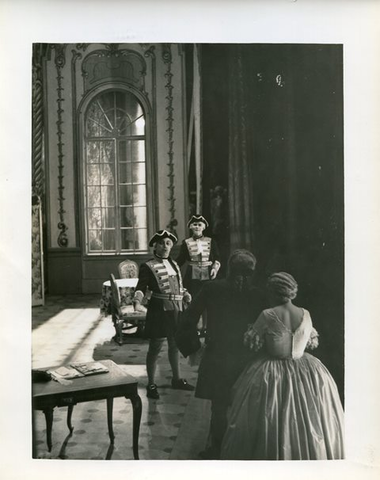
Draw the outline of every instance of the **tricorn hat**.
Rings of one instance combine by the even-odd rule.
[[[177,243],[178,240],[176,236],[170,232],[164,229],[156,232],[151,238],[149,242],[149,246],[152,247],[156,242],[165,238],[168,238],[172,240],[174,244]]]
[[[206,219],[201,215],[193,215],[189,220],[187,225],[189,228],[191,224],[195,222],[204,222],[206,229],[209,225]]]

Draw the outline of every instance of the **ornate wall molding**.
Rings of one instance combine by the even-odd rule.
[[[151,58],[152,81],[152,106],[155,113],[156,111],[156,88],[157,90],[156,81],[156,63],[155,46],[151,45],[144,53],[144,57],[149,58]]]
[[[62,127],[63,124],[62,115],[64,111],[62,108],[62,104],[65,100],[62,95],[64,89],[62,85],[63,76],[61,75],[66,62],[66,44],[54,44],[55,54],[55,63],[57,74],[57,106],[58,104],[57,113],[57,133],[58,141],[57,145],[58,149],[58,174],[59,212],[58,210],[59,219],[58,228],[60,231],[57,242],[60,247],[68,247],[68,238],[66,232],[68,228],[65,223],[64,219],[64,215],[66,212],[64,209],[64,201],[65,199],[63,195],[64,190],[63,179],[64,177],[63,172],[64,168],[63,137],[64,133]]]
[[[44,131],[43,79],[42,66],[43,57],[44,53],[42,44],[38,44],[33,45],[32,86],[32,184],[33,192],[41,198],[44,196],[45,190],[44,184],[45,178],[43,153]]]
[[[117,43],[105,43],[103,44],[108,51],[114,54],[119,50],[119,44]]]
[[[86,50],[90,44],[88,43],[77,43],[75,46],[76,49],[78,50],[82,50],[83,52],[86,51]]]
[[[142,91],[145,91],[146,64],[144,59],[138,52],[127,49],[118,50],[118,44],[106,44],[106,48],[102,50],[96,50],[88,54],[82,62],[82,73],[84,85],[84,93],[100,84],[110,81],[127,83]]]
[[[76,68],[76,61],[82,59],[82,54],[76,50],[80,49],[85,50],[89,44],[77,44],[75,49],[70,50],[72,54],[71,65],[72,112],[72,133],[73,159],[74,171],[78,176],[78,180],[74,186],[74,201],[76,206],[75,211],[75,231],[76,245],[79,245],[79,233],[80,229],[79,210],[79,192],[80,184],[79,165],[78,142],[78,127],[77,104],[77,81],[76,77],[77,73]]]
[[[168,189],[169,191],[169,205],[170,219],[166,228],[176,233],[174,228],[178,223],[175,217],[175,190],[174,159],[174,153],[173,146],[174,142],[173,137],[174,130],[173,125],[173,114],[174,110],[173,105],[173,93],[172,76],[173,78],[172,69],[172,61],[171,44],[163,44],[162,57],[166,67],[166,72],[164,75],[167,81],[165,85],[167,92],[166,98],[167,102],[167,106],[165,108],[167,112],[167,117],[166,119],[167,123],[168,145],[169,148],[168,153],[168,164],[167,162],[169,173],[168,172],[169,184]]]

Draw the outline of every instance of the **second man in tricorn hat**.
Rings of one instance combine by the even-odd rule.
[[[215,240],[203,234],[204,231],[209,225],[206,219],[201,215],[193,215],[188,222],[188,226],[192,233],[192,236],[184,240],[181,245],[180,252],[176,260],[179,266],[184,265],[186,261],[188,265],[184,279],[184,285],[193,297],[198,293],[204,281],[215,279],[221,266],[220,261],[219,249]]]

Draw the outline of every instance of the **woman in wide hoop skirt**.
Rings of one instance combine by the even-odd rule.
[[[249,326],[244,338],[244,343],[252,349],[261,353],[245,369],[235,384],[233,392],[233,401],[229,415],[228,427],[223,440],[221,458],[231,460],[312,460],[343,459],[344,453],[343,411],[337,387],[330,373],[320,360],[304,350],[318,347],[318,335],[312,324],[309,312],[305,309],[296,306],[291,302],[296,296],[298,287],[294,278],[289,273],[281,272],[271,275],[268,281],[268,290],[274,307],[263,311],[253,325]]]

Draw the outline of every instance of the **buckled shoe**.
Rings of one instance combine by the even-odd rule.
[[[173,379],[171,383],[173,389],[183,390],[188,391],[192,391],[196,388],[195,387],[191,385],[184,379],[175,380]]]
[[[151,399],[159,399],[160,397],[157,389],[157,385],[153,384],[152,385],[148,385],[146,388],[147,392],[147,397]]]

